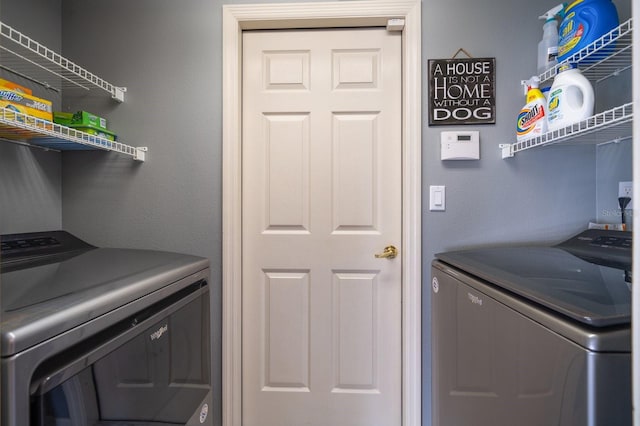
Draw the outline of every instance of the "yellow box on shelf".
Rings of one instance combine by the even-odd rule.
[[[0,107],[5,108],[28,115],[50,121],[53,119],[52,112],[52,102],[47,100],[23,93],[16,90],[0,87]]]

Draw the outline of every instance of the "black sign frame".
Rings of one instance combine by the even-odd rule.
[[[444,125],[461,125],[496,124],[496,109],[495,58],[454,58],[452,59],[428,59],[429,77],[429,126]]]

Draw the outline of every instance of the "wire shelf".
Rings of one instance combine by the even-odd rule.
[[[90,134],[49,121],[27,115],[5,108],[0,108],[0,138],[10,142],[14,142],[25,145],[35,146],[58,151],[97,149],[115,152],[133,157],[136,161],[145,161],[147,147],[133,147],[116,141],[112,141],[102,137]]]
[[[628,103],[621,106],[608,110],[566,127],[553,130],[533,138],[511,144],[500,144],[503,159],[513,157],[515,153],[540,146],[545,146],[559,143],[568,144],[601,144],[621,141],[632,137],[633,103]]]
[[[499,144],[503,159],[512,157],[518,152],[533,148],[561,143],[566,144],[602,144],[622,141],[633,136],[633,103],[627,103],[583,120],[566,127],[554,130],[533,138],[511,144]],[[558,68],[563,64],[568,62],[577,63],[583,74],[591,81],[598,82],[631,68],[632,64],[632,19],[630,19],[591,44],[540,75],[541,82],[549,80],[556,76]]]
[[[633,27],[631,18],[594,42],[564,60],[540,75],[540,79],[541,83],[553,79],[557,74],[559,67],[566,63],[572,63],[577,64],[582,73],[591,81],[598,82],[616,75],[625,70],[631,68],[632,60],[632,47]]]
[[[85,90],[99,89],[108,93],[117,101],[123,102],[126,88],[116,86],[95,75],[4,23],[0,22],[0,66],[4,69],[21,76],[48,88],[73,88]]]

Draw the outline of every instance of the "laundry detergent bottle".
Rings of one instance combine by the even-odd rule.
[[[559,28],[558,57],[557,59],[559,63],[568,58],[615,28],[619,25],[619,20],[617,10],[611,0],[577,0],[566,7],[564,17]],[[611,53],[611,50],[592,55],[585,61],[592,61],[600,59]]]
[[[518,141],[522,141],[544,134],[547,130],[546,100],[539,87],[540,80],[536,75],[527,80],[522,82],[525,87],[526,99],[526,103],[518,115],[516,128]]]
[[[558,69],[559,72],[555,78],[550,90],[548,97],[548,122],[549,130],[555,130],[559,128],[565,127],[585,119],[593,115],[594,105],[595,99],[593,87],[584,75],[571,63],[561,65]]]

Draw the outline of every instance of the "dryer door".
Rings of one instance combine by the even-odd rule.
[[[94,336],[46,362],[37,371],[32,386],[30,423],[20,423],[33,426],[64,425],[79,426],[99,424],[156,425],[191,425],[212,424],[208,411],[211,404],[209,293],[206,283],[197,283]],[[62,366],[58,361],[65,359],[73,359]]]

